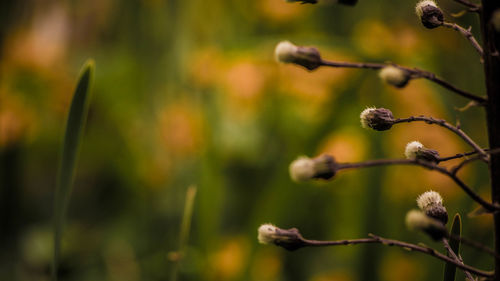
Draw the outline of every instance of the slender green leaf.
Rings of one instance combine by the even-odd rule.
[[[90,91],[92,83],[94,70],[94,60],[88,60],[83,67],[73,97],[68,116],[60,161],[58,171],[57,182],[54,199],[54,252],[52,270],[52,276],[53,280],[57,280],[57,274],[65,214],[69,204],[76,164],[85,123],[87,115],[90,97]]]
[[[461,235],[461,218],[459,214],[457,213],[454,217],[452,226],[451,227],[451,233],[453,237],[460,237]],[[455,279],[456,270],[456,266],[450,263],[446,263],[445,266],[444,277],[443,281],[454,281]],[[457,239],[450,238],[449,244],[454,253],[458,256],[460,255],[460,241]],[[448,256],[450,256],[449,253]]]

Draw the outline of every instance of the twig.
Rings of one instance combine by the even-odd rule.
[[[445,248],[450,256],[456,261],[462,264],[464,264],[463,260],[459,257],[457,255],[453,250],[449,244],[447,238],[443,238],[442,241]],[[465,274],[467,279],[471,281],[475,281],[475,279],[468,270],[464,270],[464,274]]]
[[[485,105],[487,101],[486,98],[475,95],[464,90],[458,88],[450,83],[443,80],[437,77],[434,73],[416,68],[410,68],[403,66],[395,64],[371,63],[365,63],[343,62],[330,61],[322,60],[320,65],[332,67],[357,68],[361,68],[378,70],[388,66],[393,66],[403,70],[410,74],[414,78],[424,78],[437,84],[459,95],[477,102],[481,105]]]
[[[482,244],[472,240],[468,239],[464,237],[451,234],[450,233],[450,238],[453,239],[459,240],[461,243],[477,249],[491,255],[497,259],[500,259],[500,255],[498,254],[492,249]]]
[[[454,1],[463,5],[469,8],[467,9],[472,12],[479,12],[481,10],[481,6],[468,1],[469,0],[454,0]]]
[[[436,119],[432,117],[418,116],[413,116],[408,118],[401,118],[394,120],[394,124],[406,122],[422,121],[428,124],[435,124],[445,128],[453,132],[462,138],[463,140],[474,148],[476,152],[478,152],[485,161],[486,162],[488,161],[489,157],[483,149],[479,146],[464,132],[460,129],[448,123],[444,120],[440,119]]]
[[[397,240],[388,239],[371,234],[369,234],[370,238],[366,238],[342,240],[328,241],[311,240],[303,238],[297,228],[287,229],[289,230],[277,228],[276,233],[271,236],[274,238],[273,244],[280,246],[288,250],[295,250],[304,247],[320,247],[331,246],[348,245],[371,244],[380,244],[388,246],[394,246],[402,248],[409,251],[414,251],[423,253],[444,261],[455,265],[462,270],[471,272],[479,276],[490,278],[494,275],[493,274],[459,262],[429,247],[417,245]]]
[[[443,167],[438,166],[430,162],[420,160],[400,159],[381,159],[375,160],[353,163],[336,163],[335,168],[337,171],[342,169],[361,168],[378,166],[391,165],[416,165],[424,167],[431,170],[434,170],[442,174],[447,176],[451,179],[471,197],[475,201],[481,205],[482,207],[491,212],[500,210],[500,206],[491,204],[482,198],[476,193],[466,184],[459,178],[455,174]]]
[[[482,58],[484,54],[482,47],[477,41],[471,32],[469,26],[469,29],[466,29],[460,26],[455,23],[443,22],[443,26],[449,28],[453,29],[461,33],[471,44],[475,50],[479,53]]]

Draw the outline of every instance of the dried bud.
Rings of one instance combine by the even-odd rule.
[[[387,109],[383,108],[378,108],[372,107],[366,109],[360,114],[360,118],[361,122],[363,128],[371,128],[378,131],[382,131],[390,129],[394,123],[394,118],[391,111]]]
[[[285,63],[293,63],[304,67],[309,70],[313,70],[317,68],[322,64],[322,60],[319,52],[316,48],[312,47],[307,47],[297,46],[288,41],[282,41],[276,46],[275,51],[275,57],[278,62]]]
[[[424,0],[417,3],[415,10],[423,25],[427,28],[432,29],[443,25],[444,19],[443,13],[439,7],[438,7],[434,1],[430,0]]]
[[[428,216],[440,221],[444,224],[448,223],[448,214],[446,209],[443,204],[443,200],[439,193],[434,191],[427,191],[419,196],[417,199],[417,204],[420,209]]]
[[[413,142],[408,143],[405,150],[405,155],[407,159],[413,160],[417,159],[426,161],[434,163],[438,163],[439,161],[439,153],[435,150],[429,149],[424,147],[420,142],[416,141],[411,141]]]
[[[299,232],[296,228],[289,229],[287,230],[279,228],[271,224],[262,224],[258,229],[258,241],[263,244],[274,244],[282,247],[288,250],[295,250],[304,246],[303,238]]]
[[[500,9],[498,9],[494,11],[491,17],[491,21],[496,32],[500,32]]]
[[[315,158],[310,158],[303,156],[300,157],[291,163],[289,167],[289,172],[292,179],[296,182],[302,182],[307,181],[313,179],[329,179],[333,177],[336,173],[337,167],[336,163],[333,157],[329,155],[322,155]]]
[[[406,70],[393,66],[388,66],[383,68],[382,68],[380,72],[379,73],[379,77],[386,83],[398,88],[402,88],[406,86],[408,83],[410,79],[410,75],[409,74]]]
[[[338,0],[338,3],[341,4],[352,6],[356,5],[358,1],[356,0]]]
[[[301,4],[305,4],[307,3],[312,4],[316,4],[317,2],[317,0],[286,0],[284,1],[292,3],[295,2],[300,2]]]
[[[405,221],[408,228],[412,230],[422,231],[429,235],[432,239],[437,240],[447,237],[448,233],[446,227],[439,221],[428,216],[421,211],[416,210],[412,210],[407,213]]]

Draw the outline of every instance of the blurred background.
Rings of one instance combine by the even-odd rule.
[[[477,206],[448,178],[417,167],[388,167],[340,172],[333,181],[295,184],[288,177],[288,164],[300,155],[333,154],[338,161],[359,161],[378,158],[402,158],[405,144],[416,139],[446,156],[471,150],[454,135],[438,127],[421,124],[403,124],[383,133],[361,129],[358,115],[366,106],[389,107],[396,117],[424,114],[461,123],[462,128],[486,148],[484,113],[480,108],[457,111],[469,102],[429,82],[416,79],[400,91],[383,84],[373,70],[325,69],[309,72],[296,66],[278,64],[273,59],[274,46],[281,40],[318,47],[326,60],[391,62],[428,69],[460,87],[482,96],[484,92],[482,70],[477,54],[463,37],[451,30],[423,28],[414,14],[415,1],[363,0],[351,8],[333,2],[305,5],[277,0],[151,0],[121,1],[111,0],[65,1],[5,0],[0,5],[0,280],[48,280],[52,255],[52,204],[65,121],[80,67],[87,58],[95,58],[96,70],[92,99],[63,241],[61,280],[170,280],[173,265],[167,254],[178,249],[180,225],[188,185],[198,186],[187,249],[179,268],[179,280],[250,280],[261,281],[306,280],[314,281],[441,280],[444,264],[428,256],[378,245],[304,249],[293,252],[257,242],[257,227],[268,222],[283,228],[298,227],[306,238],[329,240],[366,237],[370,233],[442,249],[441,245],[404,227],[405,212],[416,207],[415,198],[431,188],[442,193],[451,218],[458,211],[463,217],[464,235],[492,246],[492,222],[489,216],[469,218],[465,215]],[[466,167],[460,176],[484,197],[489,198],[487,167],[478,163]],[[464,246],[463,260],[484,269],[492,269],[491,258]],[[474,14],[455,19],[479,36]],[[462,8],[449,0],[439,3],[449,19]]]

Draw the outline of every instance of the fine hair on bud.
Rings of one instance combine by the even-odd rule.
[[[285,63],[291,63],[299,65],[309,70],[313,70],[317,68],[322,65],[322,60],[319,52],[316,48],[312,47],[297,46],[292,43],[288,41],[283,41],[278,43],[275,49],[275,57],[278,62]]]
[[[264,244],[274,244],[282,247],[288,250],[295,250],[299,248],[303,247],[304,243],[303,238],[299,232],[296,228],[286,229],[282,229],[275,226],[271,224],[262,224],[258,229],[258,239],[259,243]]]
[[[426,148],[420,142],[416,141],[412,141],[407,144],[405,150],[405,157],[408,159],[412,160],[416,160],[416,159],[434,163],[439,163],[440,159],[439,153],[435,150]]]
[[[424,193],[417,197],[417,204],[420,209],[428,216],[437,220],[445,224],[448,222],[448,214],[446,209],[443,204],[443,200],[441,196],[438,192],[430,190]]]
[[[406,70],[393,66],[387,66],[383,68],[379,71],[379,76],[384,82],[397,88],[401,88],[405,87],[408,83],[410,79],[410,75]]]
[[[321,155],[315,158],[310,158],[303,156],[299,157],[290,164],[289,169],[290,177],[296,182],[303,182],[308,181],[314,179],[324,179],[326,180],[332,178],[335,174],[337,168],[335,160],[332,156],[328,155]]]
[[[444,16],[441,10],[433,0],[422,0],[416,4],[415,11],[417,15],[420,19],[424,27],[431,29],[441,26],[444,22]]]
[[[392,113],[389,109],[381,108],[370,107],[365,109],[365,110],[361,112],[360,117],[361,124],[363,128],[370,128],[379,131],[384,131],[390,129],[394,123],[394,118]]]
[[[418,231],[422,231],[429,235],[433,239],[437,241],[445,237],[447,237],[448,233],[446,228],[443,223],[435,219],[428,216],[421,211],[417,210],[412,210],[407,213],[405,220],[407,227],[411,230]]]

